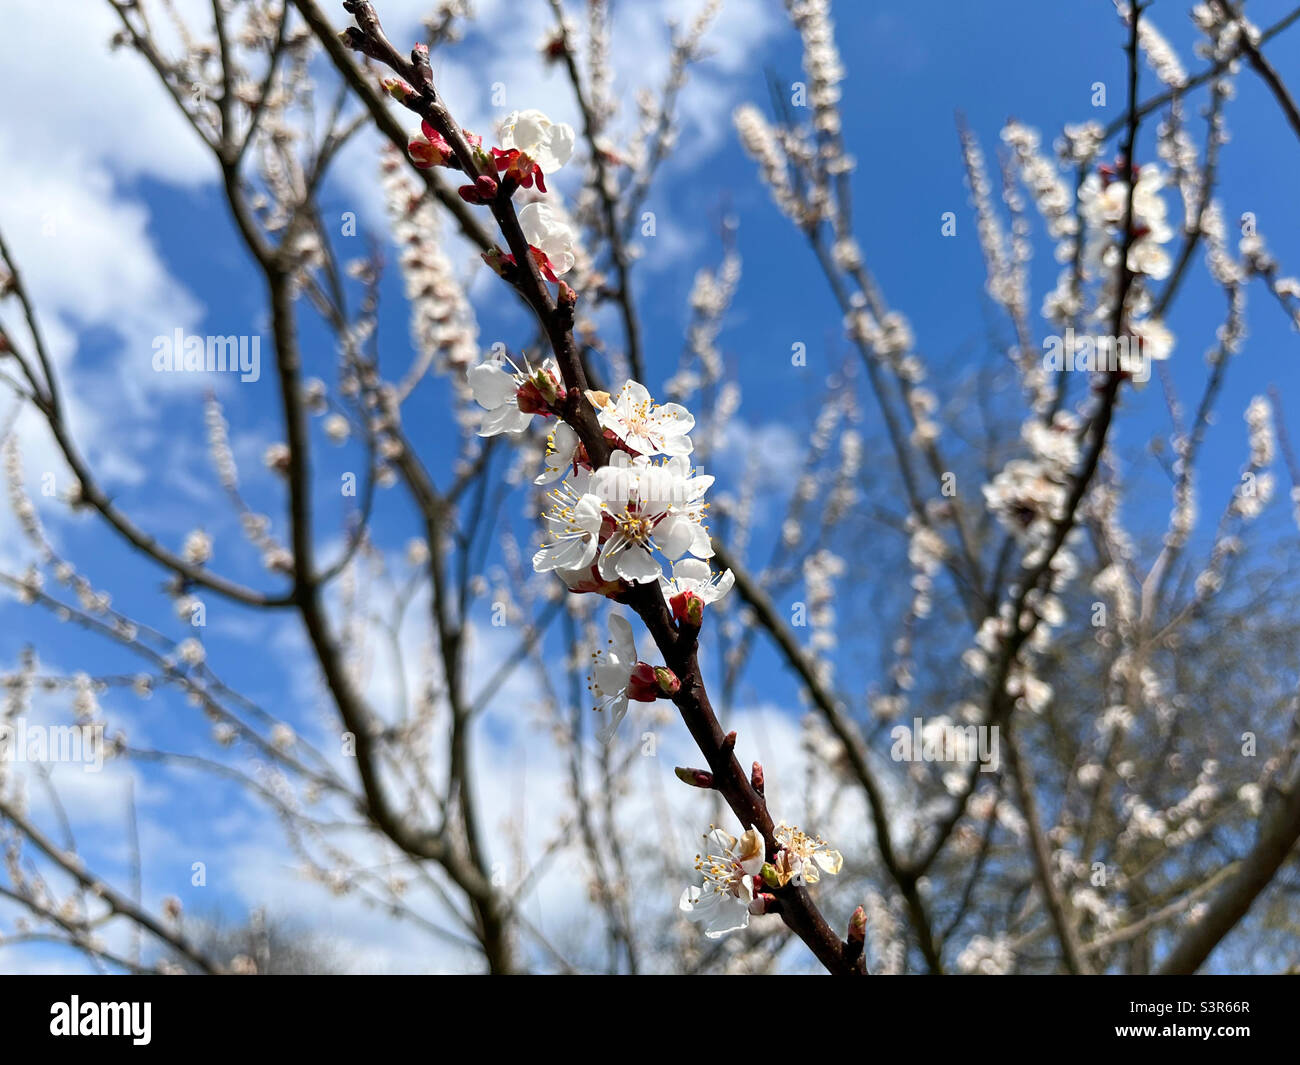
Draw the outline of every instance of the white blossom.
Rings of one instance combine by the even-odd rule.
[[[518,216],[521,229],[527,242],[545,255],[555,276],[562,275],[572,269],[576,259],[574,250],[575,238],[573,230],[553,205],[542,202],[532,202],[522,208]]]
[[[550,492],[551,508],[542,516],[547,529],[548,540],[533,556],[533,568],[539,572],[554,570],[576,571],[591,565],[596,556],[603,519],[603,503],[599,496],[585,490],[591,478],[584,473],[583,477],[570,481],[566,480]]]
[[[540,110],[528,109],[510,113],[502,123],[500,142],[502,148],[518,150],[529,156],[546,175],[563,167],[573,155],[576,134],[570,124],[554,123]]]
[[[707,561],[687,557],[673,563],[671,579],[660,576],[660,586],[666,601],[671,606],[672,598],[680,594],[690,593],[696,596],[706,605],[716,602],[725,596],[734,585],[735,578],[733,572],[728,569],[719,574],[713,573]]]
[[[182,556],[187,563],[194,566],[199,566],[204,564],[212,558],[212,539],[207,533],[200,530],[194,530],[187,536],[182,549]]]
[[[706,837],[715,852],[697,856],[695,867],[704,879],[701,886],[692,885],[683,890],[679,900],[679,909],[690,921],[702,924],[706,938],[715,939],[748,926],[751,907],[756,898],[755,880],[764,865],[764,846],[762,836],[751,826],[740,839],[716,827]]]
[[[539,409],[538,403],[527,400],[537,400],[538,382],[542,382],[552,394],[559,387],[560,377],[555,359],[547,357],[536,372],[526,362],[524,372],[505,360],[510,368],[506,369],[502,360],[489,360],[469,370],[469,379],[474,399],[486,412],[477,434],[486,437],[506,433],[517,433],[526,429]],[[521,391],[531,387],[532,391],[521,397]]]
[[[603,742],[609,742],[627,711],[632,674],[637,664],[637,656],[632,628],[627,619],[616,613],[609,616],[610,638],[606,647],[593,653],[588,689],[596,700],[595,709],[604,715],[602,724],[598,730],[598,738]]]
[[[597,409],[598,421],[603,428],[613,431],[630,449],[643,455],[689,455],[693,448],[688,434],[696,424],[693,415],[678,403],[656,404],[646,388],[636,381],[628,380],[613,398],[606,393],[594,392],[587,394]]]

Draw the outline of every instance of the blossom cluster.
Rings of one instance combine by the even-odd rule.
[[[545,176],[562,168],[572,157],[576,136],[570,124],[554,122],[538,109],[511,112],[500,125],[500,146],[483,151],[481,137],[466,130],[462,131],[476,159],[484,169],[496,170],[511,189],[520,188],[547,192]],[[572,268],[576,260],[574,249],[577,238],[562,209],[543,200],[525,204],[518,213],[519,223],[532,256],[544,276],[553,283]],[[450,142],[426,119],[408,144],[408,154],[417,168],[460,167]],[[475,204],[491,203],[502,189],[497,179],[482,173],[472,182],[457,189],[462,199]],[[495,271],[504,275],[508,267],[516,265],[513,256],[496,249],[484,254],[484,258]],[[414,90],[392,78],[387,91],[400,99]]]
[[[1150,164],[1139,167],[1135,164],[1132,169],[1135,180],[1132,192],[1132,241],[1127,258],[1128,269],[1135,274],[1143,274],[1155,280],[1167,278],[1172,268],[1171,260],[1163,245],[1172,240],[1173,232],[1166,219],[1166,204],[1160,193],[1165,178],[1159,167]],[[1119,167],[1104,164],[1086,177],[1079,190],[1079,206],[1086,228],[1085,261],[1092,267],[1101,267],[1112,272],[1119,259],[1119,244],[1115,235],[1128,213],[1129,187],[1121,175]]]
[[[597,593],[620,600],[636,585],[657,583],[674,618],[684,624],[700,626],[704,607],[727,594],[735,580],[731,572],[714,573],[708,561],[714,552],[704,520],[709,506],[703,498],[715,479],[697,472],[690,462],[694,416],[679,403],[656,404],[643,384],[629,379],[615,395],[592,390],[587,394],[612,453],[606,466],[594,467],[576,431],[558,416],[563,383],[553,358],[535,368],[526,362],[522,369],[507,360],[485,362],[468,374],[474,397],[484,411],[480,435],[523,432],[537,416],[558,419],[548,435],[544,466],[534,483],[552,486],[543,516],[544,540],[532,558],[536,572],[555,572],[573,593]],[[601,734],[610,737],[631,701],[648,701],[675,693],[677,680],[662,666],[657,674],[636,656],[630,627],[624,618],[612,617],[610,646],[595,653],[590,688],[606,718]]]
[[[751,826],[739,839],[715,826],[704,838],[712,845],[707,853],[696,856],[695,867],[703,883],[686,887],[679,898],[679,910],[692,922],[702,924],[707,938],[715,939],[748,926],[750,914],[763,914],[773,896],[762,891],[764,885],[770,889],[817,883],[822,873],[836,875],[843,866],[842,856],[819,837],[809,836],[798,828],[781,822],[774,830],[776,852],[771,862],[766,861],[763,837]]]

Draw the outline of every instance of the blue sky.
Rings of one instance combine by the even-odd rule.
[[[95,0],[75,0],[87,18],[65,32],[38,1],[17,4],[18,60],[0,73],[0,98],[31,98],[31,79],[45,72],[40,123],[10,107],[0,117],[0,222],[26,268],[71,387],[81,447],[125,510],[173,548],[198,524],[216,535],[219,570],[258,587],[275,587],[254,551],[244,548],[206,460],[199,383],[161,381],[149,371],[149,338],[182,327],[196,333],[263,333],[263,379],[221,389],[250,503],[284,525],[279,488],[261,473],[260,452],[275,439],[276,400],[261,285],[227,218],[214,173],[134,55],[104,53],[109,21]],[[1048,146],[1066,122],[1115,120],[1124,104],[1123,30],[1109,2],[913,2],[838,3],[835,13],[845,67],[845,139],[859,163],[853,184],[859,242],[889,301],[909,318],[944,400],[985,360],[1001,358],[986,343],[990,320],[1010,335],[987,296],[953,118],[960,110],[992,159],[1002,124],[1011,115],[1041,131]],[[647,204],[659,221],[635,271],[652,392],[676,366],[695,269],[719,261],[718,220],[734,215],[745,275],[718,345],[743,393],[742,422],[787,462],[832,373],[851,355],[831,296],[804,241],[771,203],[730,129],[730,110],[745,100],[767,105],[769,75],[783,85],[801,78],[798,44],[775,1],[731,5],[712,38],[719,54],[704,63],[685,92],[681,157],[668,165]],[[271,818],[228,785],[146,767],[136,771],[148,898],[178,893],[193,910],[269,901],[273,909],[304,910],[347,939],[379,941],[366,965],[416,965],[404,944],[348,903],[335,917],[319,891],[297,888]],[[1300,269],[1284,239],[1300,225],[1294,190],[1300,147],[1259,79],[1244,71],[1226,115],[1234,138],[1222,157],[1220,191],[1229,221],[1250,210],[1286,272]],[[499,115],[487,104],[485,83],[504,80],[513,106],[535,106],[578,124],[559,70],[543,71],[535,53],[547,7],[538,0],[516,10],[500,3],[479,4],[491,38],[477,32],[434,68],[453,111],[478,129]],[[1202,461],[1203,513],[1216,516],[1248,453],[1243,408],[1272,383],[1288,402],[1292,436],[1300,437],[1296,334],[1258,284],[1251,289],[1249,345],[1230,370]],[[209,599],[208,658],[228,681],[268,706],[281,706],[303,736],[330,733],[294,625]],[[71,518],[37,498],[50,535],[121,608],[184,636],[161,591],[163,573],[135,558],[89,517]],[[8,667],[29,642],[52,669],[131,673],[121,648],[74,633],[43,613],[0,600],[0,663]],[[1170,370],[1185,404],[1195,403],[1223,302],[1197,268],[1167,320],[1177,339]],[[1118,442],[1144,492],[1128,514],[1137,530],[1159,531],[1168,512],[1168,481],[1139,450],[1154,429],[1169,427],[1159,388],[1127,397]],[[667,50],[661,16],[654,5],[615,4],[615,57],[629,61],[614,88],[627,112],[637,87],[658,84]],[[206,723],[172,694],[143,703],[115,690],[102,698],[141,744],[214,752]],[[762,756],[779,763],[797,724],[788,677],[764,655],[740,693]],[[343,158],[323,197],[327,217],[357,210],[367,231],[383,226],[372,141],[360,141]],[[81,841],[92,861],[122,869],[123,773],[114,770],[88,790]],[[502,338],[515,350],[532,333],[494,278],[480,270],[472,286],[483,346]],[[529,767],[533,740],[509,704],[523,695],[509,690],[487,722],[487,746],[502,767]],[[339,529],[340,505],[326,488],[357,463],[354,449],[332,447],[315,431],[320,530]],[[389,276],[380,339],[391,366],[404,364],[408,323],[398,281]],[[1192,72],[1194,31],[1182,5],[1159,0],[1150,13]],[[88,73],[113,87],[88,97],[86,84],[48,82],[57,47],[86,48]],[[379,545],[396,553],[416,528],[409,509],[381,496],[375,529]],[[307,373],[331,378],[331,342],[303,309]],[[0,968],[78,965],[68,955],[37,949],[0,955]],[[29,487],[59,464],[31,427],[25,440]],[[1300,70],[1300,28],[1293,28],[1267,48],[1279,71]],[[433,455],[452,439],[438,418],[409,419],[417,440]],[[1057,267],[1041,240],[1036,246],[1032,307],[1055,282]],[[543,759],[526,787],[530,808],[545,809],[556,769]],[[24,557],[10,515],[0,518],[0,563]],[[380,4],[396,40],[420,4]],[[1255,1],[1250,16],[1263,26],[1286,14],[1286,3]],[[191,861],[209,861],[211,887],[201,894],[189,886]],[[734,451],[719,462],[720,490],[744,468]],[[1187,109],[1197,144],[1204,142],[1200,92]],[[446,390],[434,384],[421,392],[429,410],[445,409]],[[860,692],[872,678],[847,659],[841,665]],[[790,367],[790,344],[807,344],[807,368]],[[956,238],[939,235],[944,211],[959,215]],[[756,530],[756,557],[766,558],[772,527]],[[1108,107],[1090,106],[1095,81],[1107,85]],[[1143,160],[1154,155],[1154,120],[1141,140]],[[1285,528],[1284,497],[1272,507],[1273,531]],[[480,661],[488,669],[496,649],[487,633]],[[864,395],[865,431],[874,432],[875,412]],[[516,517],[526,500],[517,492],[505,506]],[[1142,96],[1160,87],[1144,68]]]

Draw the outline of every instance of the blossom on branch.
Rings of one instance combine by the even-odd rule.
[[[584,452],[577,433],[566,423],[560,420],[547,437],[546,453],[544,458],[545,468],[534,480],[535,484],[549,484],[567,473],[575,470]]]
[[[505,370],[500,361],[489,361],[472,368],[468,374],[472,392],[477,403],[487,411],[477,435],[492,436],[505,432],[518,433],[528,427],[534,414],[551,415],[550,406],[557,398],[560,382],[558,367],[553,358],[547,358],[536,371],[525,362],[526,371],[521,371],[510,362],[510,371]]]
[[[839,851],[830,848],[824,839],[807,835],[798,828],[781,822],[775,830],[774,835],[780,849],[772,863],[779,885],[783,887],[792,882],[796,884],[812,884],[818,881],[822,872],[832,875],[838,874],[844,862]]]
[[[522,187],[531,188],[535,180],[538,190],[546,192],[543,174],[561,169],[572,156],[576,137],[572,127],[564,123],[554,123],[541,111],[534,109],[510,112],[502,124],[501,139],[502,149],[492,149],[496,168]]]
[[[1079,209],[1088,234],[1085,256],[1093,267],[1113,271],[1119,257],[1118,231],[1128,214],[1129,187],[1122,177],[1122,168],[1115,166],[1103,165],[1085,179],[1079,189]],[[1162,172],[1153,164],[1133,167],[1135,180],[1132,192],[1132,221],[1133,239],[1128,251],[1127,264],[1129,270],[1159,280],[1166,278],[1172,269],[1171,259],[1162,246],[1172,240],[1173,232],[1166,219],[1166,203],[1159,193],[1165,182]]]
[[[521,229],[534,254],[534,258],[548,280],[554,281],[572,268],[576,260],[573,249],[575,241],[574,232],[553,206],[541,202],[529,203],[521,209],[518,216]]]
[[[603,523],[603,505],[599,497],[582,490],[589,477],[584,475],[583,480],[565,481],[550,493],[552,508],[542,517],[548,528],[551,541],[540,548],[533,557],[533,567],[538,572],[553,570],[581,570],[592,565],[598,548],[598,539]]]
[[[696,476],[685,457],[676,456],[658,465],[643,457],[631,457],[622,452],[615,452],[606,466],[592,473],[591,490],[602,499],[607,527],[599,562],[601,575],[608,579],[621,578],[638,584],[659,580],[663,569],[655,551],[672,561],[688,553],[700,558],[712,557],[713,549],[707,529],[701,524],[705,508],[702,497],[714,480],[712,476]]]
[[[598,421],[602,427],[613,432],[631,451],[644,455],[689,455],[693,449],[688,433],[694,428],[695,417],[684,407],[676,403],[656,404],[643,384],[629,379],[614,397],[605,392],[589,392],[588,397],[597,409]]]
[[[587,687],[597,701],[594,710],[605,715],[604,722],[598,731],[598,737],[603,744],[609,742],[627,711],[629,701],[653,702],[663,694],[660,672],[673,676],[670,671],[654,668],[647,663],[638,661],[632,629],[627,619],[615,613],[609,617],[610,637],[607,648],[592,653],[593,663]]]
[[[755,880],[764,866],[764,845],[762,836],[751,826],[739,839],[716,827],[705,837],[717,852],[697,855],[695,868],[704,877],[702,886],[692,885],[683,890],[679,900],[679,909],[690,921],[703,924],[705,936],[710,939],[718,939],[730,932],[746,928],[752,911],[761,905],[755,889]]]
[[[708,562],[693,558],[683,558],[673,564],[671,579],[660,577],[660,585],[666,602],[677,620],[700,626],[702,619],[703,607],[720,599],[728,593],[734,584],[734,575],[730,569],[718,574],[713,573]]]

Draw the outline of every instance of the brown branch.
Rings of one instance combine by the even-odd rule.
[[[697,659],[697,630],[675,626],[657,586],[637,585],[623,597],[645,624],[669,667],[682,683],[672,699],[712,771],[716,787],[742,825],[754,827],[763,835],[769,856],[776,855],[775,825],[764,801],[741,766],[710,704]],[[516,262],[510,278],[529,304],[545,331],[568,392],[557,404],[557,412],[576,430],[594,469],[606,465],[611,451],[585,393],[588,383],[572,333],[572,302],[556,304],[532,256],[515,212],[509,184],[504,182],[488,205]],[[431,125],[447,142],[470,181],[489,175],[436,91],[429,68],[417,49],[408,60],[386,38],[372,4],[364,0],[344,0],[344,8],[355,17],[358,27],[344,33],[347,45],[385,64],[416,91],[402,102]],[[803,940],[827,969],[836,974],[860,974],[866,971],[860,955],[851,961],[847,944],[828,926],[804,886],[792,884],[776,891],[782,919]]]
[[[214,974],[220,971],[219,967],[207,957],[179,931],[168,928],[146,911],[103,881],[87,872],[79,857],[63,852],[14,806],[4,799],[0,799],[0,817],[12,823],[33,845],[71,877],[83,888],[104,901],[112,913],[123,916],[188,959],[205,973]]]
[[[1224,16],[1237,26],[1239,33],[1239,50],[1246,55],[1247,59],[1273,94],[1294,132],[1300,139],[1300,111],[1276,70],[1250,38],[1247,26],[1240,13],[1228,0],[1212,0]]]

